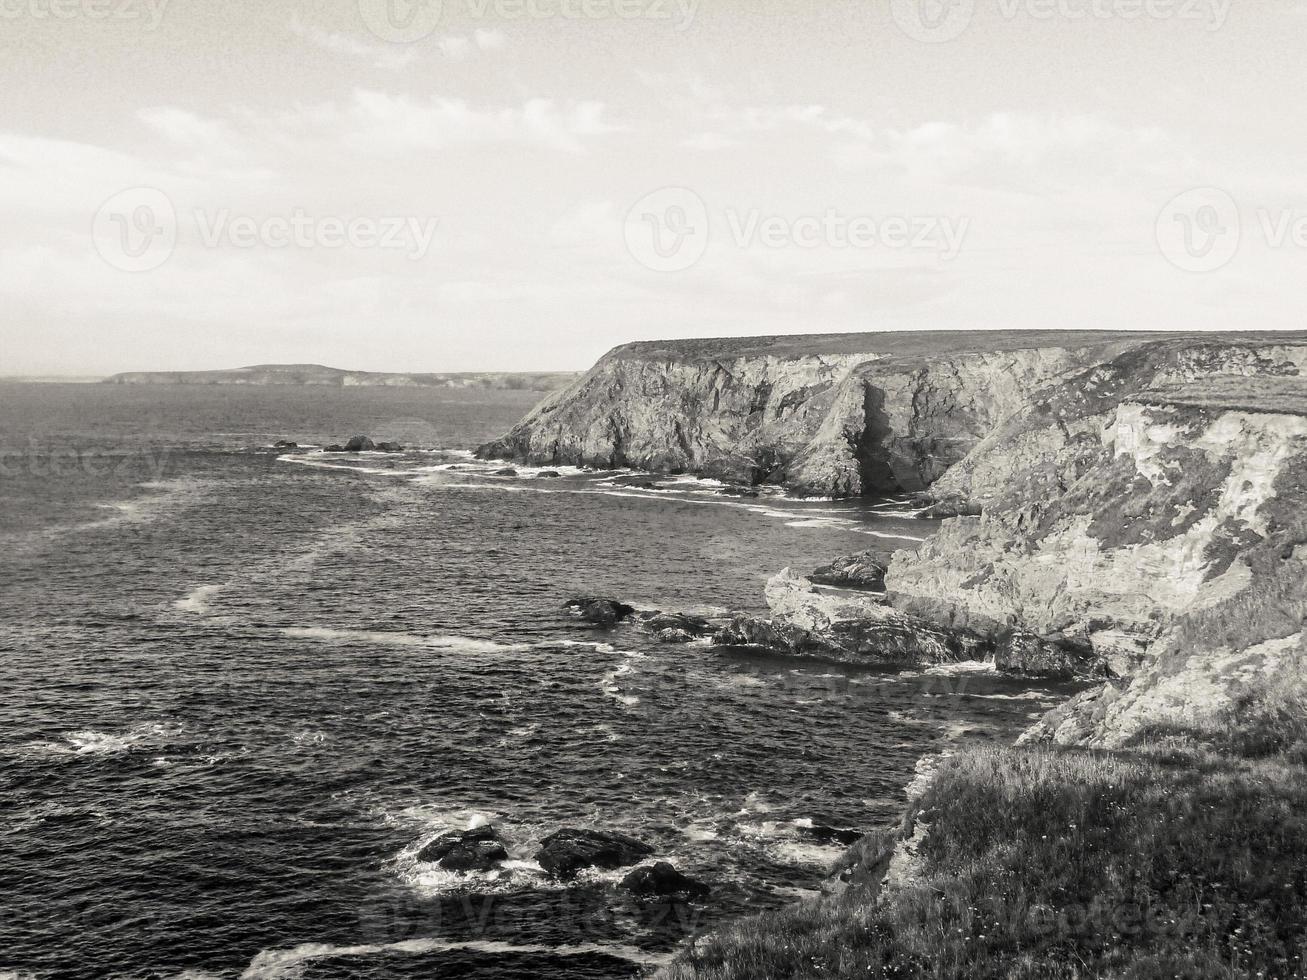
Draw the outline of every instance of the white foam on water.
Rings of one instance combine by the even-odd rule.
[[[308,943],[282,950],[265,950],[256,955],[241,976],[241,980],[288,980],[302,975],[304,970],[312,961],[329,958],[358,957],[401,953],[419,955],[443,952],[468,952],[492,955],[543,955],[559,956],[604,955],[647,966],[662,965],[670,960],[672,954],[653,954],[632,946],[616,944],[592,943],[551,946],[540,944],[519,944],[488,940],[456,941],[435,938],[407,940],[383,944],[363,944],[348,946]]]
[[[34,743],[29,747],[53,754],[76,755],[112,755],[130,751],[138,745],[153,744],[168,740],[179,734],[181,730],[178,726],[157,723],[140,725],[122,732],[104,732],[87,729],[63,733],[63,743]]]
[[[964,661],[958,663],[937,665],[925,669],[923,673],[929,675],[944,676],[973,674],[996,673],[998,669],[993,661]]]
[[[175,609],[197,615],[206,615],[210,612],[210,601],[227,586],[225,584],[211,584],[194,587],[187,595],[173,603]]]
[[[397,646],[476,653],[506,652],[523,649],[523,645],[509,645],[486,640],[456,635],[426,635],[398,632],[341,629],[322,627],[289,627],[280,629],[281,634],[291,638],[313,640],[330,643],[359,643],[389,646]]]

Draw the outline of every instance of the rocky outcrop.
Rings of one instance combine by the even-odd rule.
[[[1033,331],[1028,332],[860,334],[626,345],[609,353],[585,376],[547,398],[507,435],[480,448],[479,455],[548,465],[568,464],[697,473],[739,483],[781,483],[800,493],[828,496],[920,489],[929,485],[1023,404],[1029,392],[1139,344],[1151,335]]]
[[[637,839],[624,834],[583,829],[563,829],[545,838],[534,858],[547,873],[562,878],[572,878],[582,869],[590,867],[613,869],[635,864],[654,853],[654,848]]]
[[[624,877],[618,887],[641,896],[654,896],[668,898],[704,898],[710,893],[710,887],[681,873],[671,863],[659,861],[649,866],[638,867]]]
[[[586,596],[569,599],[564,605],[573,615],[604,628],[611,628],[636,612],[635,608],[617,600],[607,598]]]
[[[460,872],[488,870],[498,863],[507,859],[508,854],[498,833],[492,826],[487,825],[470,830],[445,834],[426,845],[417,855],[417,861],[435,863],[445,870]]]

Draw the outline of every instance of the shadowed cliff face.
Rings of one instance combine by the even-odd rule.
[[[731,481],[783,484],[804,495],[837,496],[921,490],[934,482],[998,424],[1022,407],[1026,394],[1070,373],[1103,361],[1141,341],[1134,336],[1086,335],[1080,344],[1057,346],[1067,335],[973,335],[936,340],[928,335],[854,335],[841,346],[816,337],[817,353],[797,353],[787,337],[779,352],[767,346],[728,357],[722,345],[680,349],[633,345],[612,351],[580,380],[546,400],[503,438],[480,448],[480,455],[550,465],[568,464],[694,472]]]

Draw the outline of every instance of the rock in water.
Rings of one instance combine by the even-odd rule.
[[[514,477],[518,476],[518,472],[515,468],[510,467],[502,469],[496,471],[491,474],[492,476],[509,477]]]
[[[563,829],[544,839],[534,858],[549,874],[562,878],[571,878],[580,870],[587,867],[613,869],[637,863],[655,852],[654,848],[628,835],[584,829]]]
[[[694,640],[695,636],[683,629],[675,628],[668,628],[657,631],[655,636],[659,641],[667,643],[688,643]]]
[[[860,553],[835,559],[829,564],[814,570],[808,577],[811,582],[823,585],[883,591],[887,565],[868,551]]]
[[[445,870],[461,872],[487,870],[508,857],[498,833],[493,826],[488,825],[470,830],[445,834],[425,846],[416,857],[418,861],[436,863]]]
[[[681,873],[670,863],[660,861],[650,866],[643,866],[635,869],[623,878],[619,887],[640,895],[702,897],[708,895],[710,891],[708,886]]]
[[[537,474],[537,478],[548,479],[552,479],[561,478],[561,474],[557,471],[551,470],[546,470]]]
[[[395,453],[404,451],[404,446],[397,442],[378,442],[374,447],[377,451]]]
[[[707,618],[677,613],[659,613],[645,614],[641,626],[657,635],[667,631],[678,631],[688,634],[691,638],[709,635],[714,631]]]
[[[564,605],[576,615],[585,620],[606,628],[611,627],[635,613],[635,608],[616,600],[598,597],[577,597],[567,601]]]
[[[374,442],[368,436],[354,436],[345,444],[344,451],[349,452],[373,451],[376,447]]]

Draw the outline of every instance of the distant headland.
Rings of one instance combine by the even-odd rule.
[[[507,389],[512,390],[550,391],[564,387],[580,375],[569,372],[478,372],[400,373],[353,371],[312,364],[266,364],[223,370],[197,371],[156,371],[119,373],[105,379],[102,383],[124,385],[288,385],[346,387],[370,386]]]

